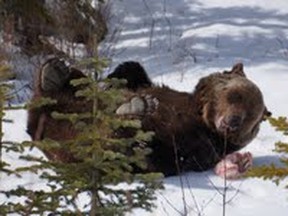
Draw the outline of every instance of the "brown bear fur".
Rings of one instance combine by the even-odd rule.
[[[158,105],[152,112],[132,116],[141,120],[143,130],[152,130],[156,133],[149,145],[154,152],[147,158],[148,164],[148,171],[161,171],[167,176],[190,170],[201,171],[214,167],[225,155],[238,150],[247,145],[257,134],[261,122],[268,113],[266,109],[261,92],[257,86],[247,79],[243,71],[243,64],[237,64],[231,71],[220,73],[215,73],[201,79],[197,85],[193,93],[187,93],[176,91],[164,86],[153,86],[144,70],[139,73],[145,73],[148,82],[137,86],[137,79],[128,79],[127,90],[127,99],[136,96],[143,97],[147,95],[157,99]],[[70,68],[70,75],[58,84],[47,91],[42,90],[41,79],[37,82],[37,86],[33,100],[35,100],[41,96],[48,96],[59,101],[56,105],[43,107],[29,110],[28,131],[34,141],[46,138],[63,141],[74,138],[77,132],[68,122],[56,120],[51,117],[51,112],[55,110],[63,112],[82,112],[91,109],[91,105],[74,96],[76,90],[68,84],[72,78],[84,76],[81,72]],[[59,151],[55,152],[46,152],[48,158],[70,162],[74,157],[67,152]],[[134,63],[128,67],[126,63],[120,67],[129,76],[144,77],[133,74],[137,68]],[[117,77],[117,68],[111,76]],[[129,88],[130,82],[135,82],[133,88]],[[64,72],[62,66],[55,69]]]
[[[159,105],[157,109],[154,113],[144,116],[142,120],[144,129],[156,131],[155,141],[151,144],[154,151],[150,159],[150,164],[157,164],[156,170],[159,169],[167,175],[169,175],[189,170],[200,171],[206,170],[215,166],[224,156],[242,148],[252,141],[258,133],[260,124],[269,113],[266,109],[261,92],[258,87],[245,77],[242,64],[237,64],[230,72],[215,73],[201,79],[192,94],[188,93],[183,93],[164,87],[156,87],[140,90],[141,94],[149,94],[155,97],[159,100]],[[229,124],[236,124],[236,128],[230,128]]]

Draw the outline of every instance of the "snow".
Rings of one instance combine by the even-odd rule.
[[[288,72],[288,0],[249,0],[245,1],[229,0],[177,0],[114,0],[112,4],[113,16],[110,21],[111,30],[118,32],[117,41],[109,41],[109,36],[106,41],[114,44],[109,54],[113,59],[111,69],[123,61],[131,60],[138,61],[144,66],[155,83],[167,85],[177,90],[191,92],[200,78],[213,72],[230,69],[235,62],[243,62],[247,76],[261,88],[268,108],[276,116],[288,116],[288,98],[287,94]],[[172,216],[183,215],[196,215],[207,216],[222,215],[223,208],[222,195],[225,182],[211,171],[201,173],[189,172],[181,176],[169,177],[164,180],[165,190],[157,192],[156,208],[151,212],[136,210],[128,215],[155,215],[159,216],[166,215]],[[283,183],[278,186],[268,181],[263,181],[259,179],[247,178],[228,182],[226,215],[240,216],[257,215],[268,216],[272,215],[283,216],[288,215],[288,194]],[[288,138],[275,131],[266,121],[262,126],[259,135],[242,151],[250,151],[254,157],[254,164],[259,165],[273,163],[279,164],[279,155],[272,151],[276,140],[288,141]],[[6,118],[13,119],[14,123],[4,123],[4,140],[21,141],[30,139],[26,132],[26,111],[6,111]],[[26,175],[21,179],[0,175],[0,190],[9,188],[20,183],[34,187],[45,187],[44,183],[39,181],[35,175]],[[3,159],[15,166],[22,166],[21,162],[16,155],[9,152],[3,154]],[[33,149],[33,154],[42,155],[40,151]],[[5,198],[0,196],[0,203],[4,202]]]

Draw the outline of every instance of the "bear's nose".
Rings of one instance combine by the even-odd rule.
[[[227,132],[229,133],[234,132],[240,128],[243,122],[243,117],[240,115],[230,115],[226,116],[220,120],[220,125],[219,123],[217,129],[223,132]]]
[[[227,125],[230,130],[233,131],[237,129],[241,126],[242,122],[242,120],[241,116],[237,115],[230,115],[232,116],[228,116],[226,120]]]

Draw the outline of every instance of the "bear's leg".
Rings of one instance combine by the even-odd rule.
[[[66,83],[69,78],[69,68],[70,67],[66,66],[65,62],[57,58],[52,58],[47,61],[42,67],[40,74],[40,87],[42,91],[49,92],[53,91],[51,92],[59,91]]]
[[[32,101],[37,101],[41,97],[49,97],[58,101],[58,97],[60,94],[61,98],[65,98],[65,95],[67,95],[66,99],[67,98],[71,97],[71,94],[65,94],[70,90],[68,85],[68,90],[64,91],[67,86],[66,84],[70,82],[72,75],[75,77],[76,72],[70,68],[66,66],[65,62],[57,58],[51,58],[43,64],[38,75],[38,79],[36,81],[36,87]],[[46,124],[47,116],[50,116],[51,111],[48,105],[45,107],[31,107],[28,111],[28,116],[27,131],[33,140],[41,140],[43,135],[44,129]],[[79,72],[80,75],[84,76],[83,74]],[[61,102],[63,100],[59,100]]]
[[[42,113],[39,118],[38,121],[38,125],[37,123],[38,127],[36,129],[35,134],[33,134],[32,139],[34,141],[38,141],[43,139],[42,135],[43,135],[45,128],[46,114],[44,113]]]
[[[128,61],[118,65],[112,73],[108,75],[108,78],[111,78],[126,79],[127,83],[126,82],[126,87],[130,90],[135,91],[140,88],[147,88],[152,86],[153,84],[144,68],[138,62]]]
[[[242,176],[252,165],[252,153],[248,152],[243,153],[235,152],[228,155],[217,164],[214,169],[215,173],[220,176],[224,178],[224,177],[228,179],[236,179]]]

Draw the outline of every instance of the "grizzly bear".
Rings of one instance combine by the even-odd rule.
[[[216,166],[216,173],[220,175],[231,169],[231,178],[237,177],[251,165],[252,157],[250,153],[234,153],[245,146],[253,140],[257,134],[261,123],[269,113],[266,108],[261,91],[253,82],[248,79],[244,73],[242,64],[235,65],[231,71],[217,72],[201,79],[192,93],[180,92],[165,86],[157,86],[153,84],[142,66],[136,62],[127,62],[118,66],[108,78],[127,78],[126,88],[127,94],[127,103],[121,104],[115,112],[119,115],[141,120],[143,131],[154,131],[155,135],[148,145],[153,151],[147,158],[148,167],[146,172],[156,171],[161,172],[166,176],[175,175],[189,170],[202,171],[212,168]],[[40,140],[44,138],[50,138],[58,141],[72,139],[76,136],[77,132],[73,127],[62,120],[56,120],[51,117],[51,111],[72,112],[82,112],[91,108],[87,102],[74,96],[77,89],[70,85],[70,80],[86,76],[80,71],[66,66],[64,62],[54,58],[46,62],[41,69],[32,101],[37,99],[41,96],[50,97],[58,102],[53,105],[49,105],[39,108],[30,108],[28,119],[28,132],[34,140]],[[67,161],[73,160],[73,156],[66,152],[45,152],[49,159]],[[227,169],[222,163],[227,160]]]

